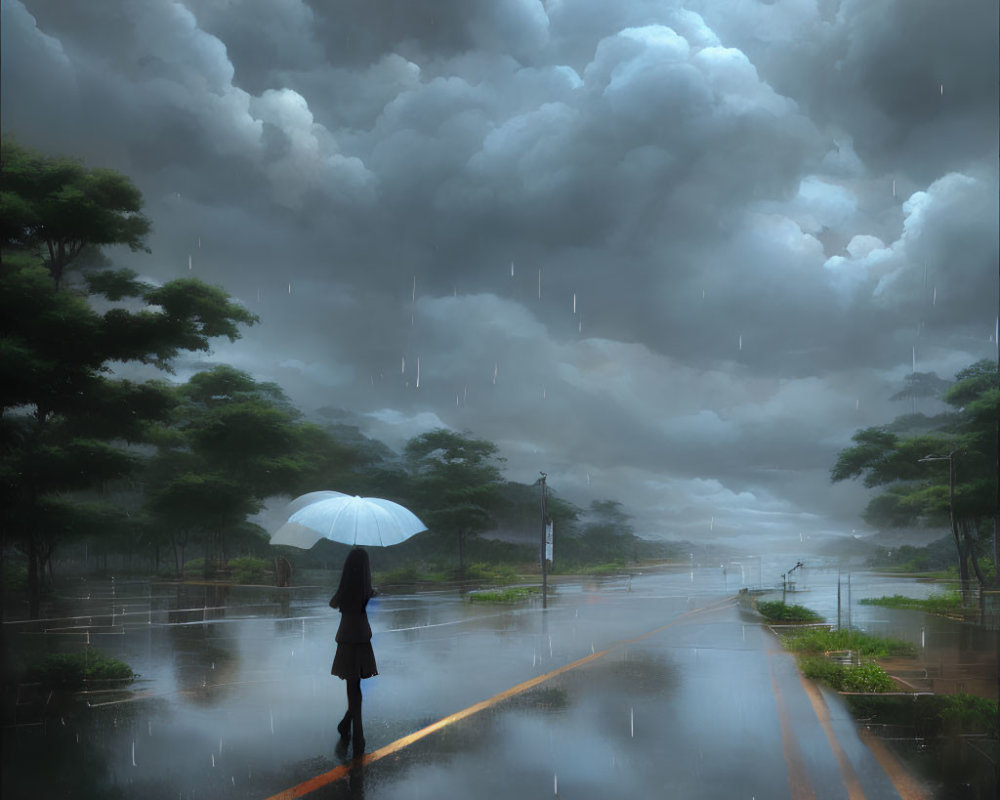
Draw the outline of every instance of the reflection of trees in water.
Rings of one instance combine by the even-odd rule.
[[[70,797],[82,800],[114,800],[125,796],[109,764],[108,743],[122,741],[113,729],[129,727],[134,724],[128,711],[122,715],[117,711],[110,714],[95,717],[89,726],[71,714],[63,718],[64,724],[51,724],[4,733],[2,780],[0,784],[0,793],[5,798],[43,798]]]
[[[218,646],[210,642],[214,626],[196,626],[173,626],[169,628],[171,643],[174,656],[173,665],[178,688],[184,690],[184,697],[197,704],[209,706],[221,699],[220,690],[212,687],[235,682],[238,678],[239,668],[238,653]]]

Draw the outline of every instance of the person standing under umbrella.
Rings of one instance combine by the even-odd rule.
[[[356,546],[345,559],[339,586],[328,605],[341,611],[341,620],[336,636],[337,648],[330,673],[345,680],[348,705],[347,712],[336,728],[344,741],[353,737],[353,754],[356,759],[364,753],[365,745],[362,716],[361,680],[378,674],[374,653],[371,643],[372,633],[366,611],[367,602],[374,596],[368,553]]]

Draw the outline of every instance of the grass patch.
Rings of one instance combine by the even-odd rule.
[[[86,653],[58,654],[51,655],[27,668],[24,679],[29,682],[37,682],[51,688],[78,689],[88,681],[104,680],[132,681],[137,675],[126,663],[93,650]]]
[[[838,691],[857,692],[884,692],[893,690],[894,684],[890,676],[878,665],[872,662],[855,665],[843,665],[821,656],[807,656],[799,658],[799,666],[805,676],[809,679],[825,683]]]
[[[795,652],[816,654],[844,650],[851,650],[866,658],[878,658],[890,656],[912,656],[916,653],[915,645],[901,640],[870,635],[860,631],[847,629],[831,630],[820,628],[811,628],[780,634],[781,640],[786,648]]]
[[[936,593],[925,599],[912,598],[897,594],[875,598],[862,598],[858,604],[899,609],[913,609],[941,615],[961,615],[963,608],[961,593],[955,591],[942,593]]]
[[[780,601],[759,601],[756,605],[758,611],[770,622],[806,623],[823,621],[823,617],[815,611],[799,605],[790,605]]]
[[[498,603],[513,603],[525,600],[536,594],[540,593],[539,587],[508,587],[508,588],[497,590],[472,592],[469,595],[470,602]]]

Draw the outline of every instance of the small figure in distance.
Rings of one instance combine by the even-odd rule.
[[[371,644],[372,632],[366,612],[367,603],[375,594],[372,587],[369,557],[365,550],[356,547],[349,552],[345,560],[338,588],[328,605],[341,611],[341,620],[336,636],[337,648],[330,673],[345,680],[348,705],[347,712],[336,728],[344,742],[353,736],[353,754],[356,759],[363,755],[365,748],[362,714],[361,680],[378,674],[374,653]]]

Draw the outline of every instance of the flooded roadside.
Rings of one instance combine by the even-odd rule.
[[[31,697],[16,687],[5,687],[3,753],[4,797],[37,796],[40,785],[50,797],[258,797],[277,775],[308,776],[329,767],[338,742],[335,725],[344,704],[342,685],[328,675],[337,616],[326,607],[331,589],[319,585],[287,588],[182,585],[145,582],[87,581],[64,586],[42,620],[4,622],[5,657],[24,662],[48,653],[96,650],[128,662],[141,676],[127,688],[92,687],[71,699]],[[522,681],[592,653],[632,633],[655,629],[665,617],[732,594],[731,579],[716,567],[560,581],[544,618],[537,603],[503,606],[468,603],[456,590],[381,595],[370,609],[381,675],[365,687],[372,744],[385,744]],[[912,580],[856,573],[852,578],[851,606],[840,605],[855,625],[913,641],[928,658],[958,646],[962,664],[983,651],[985,639],[951,621],[920,621],[923,615],[856,605],[860,597],[934,590]],[[621,666],[633,691],[648,686],[654,697],[681,693],[674,701],[694,715],[704,700],[687,696],[670,663],[627,661]],[[794,600],[836,618],[836,572],[813,570]],[[549,691],[533,710],[550,714],[560,708],[559,694]]]

